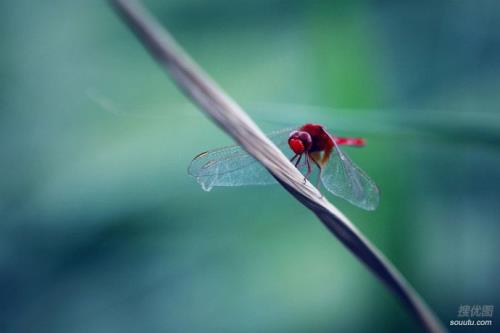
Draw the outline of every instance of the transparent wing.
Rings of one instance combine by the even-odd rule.
[[[194,158],[191,162],[188,169],[189,174],[193,176],[205,191],[210,191],[213,187],[220,186],[264,185],[276,183],[276,181],[266,169],[243,149],[238,144],[201,153]],[[289,134],[294,128],[289,129],[283,129],[266,135],[286,154],[289,150],[287,144]]]
[[[321,175],[321,181],[327,190],[355,205],[366,210],[372,210],[376,209],[379,203],[379,190],[375,183],[369,178],[367,174],[351,161],[347,155],[342,152],[336,144],[327,164],[323,169]]]

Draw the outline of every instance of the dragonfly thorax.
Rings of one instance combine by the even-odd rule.
[[[307,132],[303,131],[292,131],[289,136],[288,143],[292,151],[296,154],[302,154],[310,150],[312,146],[312,139],[311,135]]]

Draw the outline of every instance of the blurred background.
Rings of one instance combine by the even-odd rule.
[[[227,188],[204,192],[186,170],[190,160],[199,152],[232,142],[184,97],[104,1],[51,1],[5,0],[0,3],[1,26],[0,127],[0,332],[417,332],[421,330],[396,298],[307,211],[279,186]],[[390,258],[447,325],[457,318],[459,305],[500,305],[499,275],[500,231],[500,2],[493,0],[465,1],[306,1],[152,0],[145,3],[194,58],[267,130],[313,121],[321,122],[334,133],[366,137],[368,146],[345,151],[380,185],[382,202],[376,212],[365,212],[335,197],[328,197]]]

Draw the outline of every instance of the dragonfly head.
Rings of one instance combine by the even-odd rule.
[[[288,143],[292,151],[296,154],[302,154],[305,152],[309,151],[312,145],[312,138],[310,134],[304,131],[292,131],[289,136]]]

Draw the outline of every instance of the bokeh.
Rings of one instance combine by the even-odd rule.
[[[225,188],[204,192],[185,170],[193,156],[202,151],[228,144],[232,141],[183,96],[105,1],[47,1],[5,0],[0,3],[1,65],[0,88],[0,332],[418,332],[422,330],[397,299],[319,223],[318,219],[278,186]],[[332,196],[328,196],[401,271],[446,324],[456,318],[460,304],[500,305],[499,274],[500,230],[500,3],[495,0],[463,1],[307,1],[153,0],[144,2],[195,59],[233,96],[266,131],[313,121],[320,122],[336,134],[366,137],[368,145],[361,149],[345,150],[379,185],[382,203],[376,212],[366,212]]]

